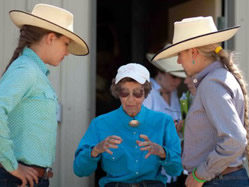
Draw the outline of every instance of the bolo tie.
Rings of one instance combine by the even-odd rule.
[[[138,127],[139,125],[139,121],[134,119],[130,121],[129,124],[130,127]]]

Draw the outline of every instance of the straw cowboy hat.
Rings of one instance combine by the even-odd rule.
[[[89,52],[88,47],[85,41],[80,37],[73,32],[73,14],[66,10],[58,7],[46,4],[36,4],[31,13],[26,12],[18,10],[11,10],[9,13],[11,19],[16,26],[20,28],[24,25],[29,25],[38,27],[42,28],[59,33],[71,39],[71,41],[69,47],[69,51],[71,54],[78,55],[87,55]]]
[[[174,56],[175,56],[180,52],[191,48],[203,46],[211,44],[219,43],[229,39],[234,36],[237,31],[238,31],[240,26],[237,26],[218,31],[216,27],[212,17],[208,16],[209,17],[196,17],[183,19],[182,21],[174,23],[174,31],[173,44],[170,46],[158,52],[152,59],[152,61],[156,61],[160,59],[167,58]]]
[[[156,61],[151,61],[152,57],[156,54],[148,53],[147,52],[146,56],[149,62],[150,62],[156,67],[160,70],[164,72],[166,72],[177,77],[184,78],[186,78],[186,73],[185,73],[183,68],[182,65],[178,64],[177,61],[177,57],[173,57],[165,59],[163,59]],[[170,46],[170,44],[168,44],[164,47],[166,47]]]

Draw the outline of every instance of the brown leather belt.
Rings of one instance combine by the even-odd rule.
[[[53,173],[52,168],[45,168],[34,166],[30,166],[26,165],[24,166],[32,167],[38,174],[37,176],[40,178],[46,179],[51,178],[53,177]],[[1,163],[0,164],[0,168],[4,168]]]
[[[40,178],[46,179],[51,178],[53,177],[53,173],[52,168],[42,168],[34,166],[28,166],[31,167],[37,171],[38,175],[36,175]]]
[[[237,171],[238,170],[243,168],[243,165],[239,165],[241,166],[233,167],[228,167],[220,173],[222,174],[220,175],[225,175],[230,173],[233,172]]]

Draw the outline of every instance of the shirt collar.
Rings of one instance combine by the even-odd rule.
[[[152,88],[156,90],[160,90],[161,88],[161,86],[157,83],[155,79],[151,78],[150,80],[152,85]]]
[[[50,72],[43,61],[41,59],[33,50],[27,47],[25,47],[22,53],[22,55],[27,56],[33,60],[34,63],[35,61],[35,63],[41,70],[46,76],[48,76]]]
[[[215,69],[224,67],[224,66],[221,62],[217,61],[214,62],[209,65],[204,69],[200,72],[194,76],[193,82],[196,87],[198,87],[198,86],[204,77],[208,74]]]
[[[127,114],[124,110],[122,106],[122,104],[119,109],[120,114],[121,112],[121,118],[119,119],[123,119],[123,121],[126,125],[127,123],[127,127],[132,129],[133,128],[135,127],[129,127],[129,125],[128,125],[131,120],[138,120],[140,124],[140,125],[136,128],[138,128],[142,125],[141,124],[143,124],[144,118],[146,111],[145,107],[142,104],[140,112],[136,115],[137,116],[132,117],[128,115]]]

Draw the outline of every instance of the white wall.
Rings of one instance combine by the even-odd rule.
[[[81,138],[86,130],[91,120],[95,113],[95,50],[96,46],[95,42],[96,24],[96,0],[7,0],[2,0],[0,3],[0,43],[0,73],[2,74],[16,46],[19,33],[19,31],[10,20],[8,15],[8,11],[14,9],[18,9],[31,12],[34,5],[38,3],[47,3],[65,8],[74,14],[74,31],[85,40],[89,46],[90,50],[90,55],[81,57],[71,55],[66,58],[59,67],[54,68],[50,67],[51,73],[49,78],[51,81],[58,95],[59,101],[62,105],[62,123],[58,124],[57,144],[56,161],[53,168],[54,170],[54,176],[51,181],[51,187],[92,187],[94,181],[93,176],[89,177],[81,178],[76,177],[73,173],[72,167],[75,151]]]
[[[249,78],[248,72],[249,64],[249,17],[249,1],[247,0],[240,0],[238,1],[234,1],[235,17],[235,25],[241,25],[241,27],[235,37],[235,49],[238,54],[239,58],[238,61],[240,68],[242,71],[244,76],[248,84]]]
[[[247,0],[240,0],[238,1],[234,1],[234,10],[235,16],[234,14],[235,25],[240,25],[241,27],[237,34],[235,36],[235,41],[234,39],[235,46],[235,50],[237,54],[237,60],[236,60],[245,79],[247,84],[249,83],[249,68],[249,40],[249,11],[248,13],[249,7],[249,1]],[[244,164],[246,166],[248,174],[249,174],[248,161]]]

